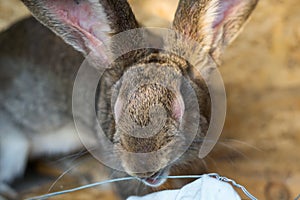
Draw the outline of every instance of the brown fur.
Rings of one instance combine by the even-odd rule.
[[[139,177],[148,177],[161,170],[167,168],[173,174],[187,174],[200,173],[203,169],[199,165],[198,152],[210,122],[210,97],[204,80],[192,64],[182,58],[189,57],[195,58],[201,68],[209,68],[214,66],[211,56],[215,62],[219,63],[220,57],[225,47],[234,39],[256,4],[258,0],[180,0],[172,28],[186,37],[196,41],[197,45],[190,46],[178,37],[176,41],[168,41],[163,45],[173,51],[175,54],[158,50],[143,49],[130,52],[118,58],[106,72],[100,82],[97,90],[96,105],[97,116],[105,133],[115,146],[115,152],[109,152],[113,157],[116,152],[120,154],[121,162],[127,174]],[[124,31],[139,27],[127,1],[123,0],[112,1],[108,0],[102,0],[98,2],[84,1],[74,1],[22,0],[37,19],[78,51],[82,52],[86,56],[100,44],[106,44],[107,50],[115,54],[120,48],[111,40],[111,36]],[[76,71],[82,58],[73,50],[70,54],[76,56],[76,64],[67,62],[61,64],[56,55],[63,49],[69,50],[62,41],[55,39],[52,34],[46,31],[44,38],[30,36],[31,40],[19,47],[21,51],[11,56],[25,55],[24,60],[28,59],[30,67],[24,68],[24,70],[37,68],[34,72],[41,70],[63,72],[68,68],[72,74]],[[185,106],[192,102],[187,97],[183,80],[187,80],[196,93],[200,111],[199,128],[194,141],[183,155],[176,159],[176,149],[183,149],[187,147],[187,139],[182,132],[183,123],[180,117],[174,115],[174,105],[183,99]],[[118,189],[122,197],[135,194],[145,194],[158,189],[181,187],[187,181],[170,181],[160,187],[155,189],[143,186],[139,187],[141,183],[136,180],[129,183],[118,183]],[[99,22],[104,28],[95,33],[84,29],[86,21],[68,19],[69,15],[80,16],[78,10],[74,13],[66,8],[64,2],[76,10],[81,8],[82,3],[88,6],[88,10],[97,17],[102,16]],[[70,122],[71,100],[61,101],[53,104],[49,103],[40,104],[43,100],[42,96],[51,90],[51,81],[45,83],[42,89],[43,93],[36,104],[43,105],[39,108],[32,106],[33,113],[49,106],[56,111],[60,106],[67,109],[65,113],[61,113],[62,119]],[[143,167],[138,160],[129,156],[121,151],[140,153],[156,151],[166,146],[165,151],[144,160],[144,165],[153,166],[154,171],[143,173],[138,172]],[[50,45],[51,50],[47,49],[47,56],[40,56],[42,48],[35,49],[37,43],[48,37],[59,43],[56,48]],[[123,45],[145,42],[138,32],[135,37],[127,41],[123,41]],[[14,97],[19,90],[7,83],[5,87]],[[90,129],[94,128],[95,119],[82,119]],[[66,89],[53,94],[63,97],[70,92],[70,86]],[[143,130],[155,130],[164,118],[166,123],[154,134]],[[54,83],[71,86],[72,78],[68,81],[59,80]],[[10,51],[5,55],[5,46],[0,48],[4,48],[0,62],[2,66]],[[17,124],[17,110],[9,120]],[[15,60],[18,71],[23,71],[22,63]],[[114,106],[120,101],[120,113],[114,112]],[[30,129],[34,121],[29,121],[23,129]],[[43,127],[38,127],[34,133],[44,133]],[[45,76],[38,73],[32,73],[43,81]],[[8,163],[13,160],[4,160],[0,159],[0,164]],[[226,2],[232,3],[233,7],[228,10]],[[30,137],[25,141],[30,143],[33,134],[29,132]],[[23,81],[18,75],[11,79]],[[30,101],[24,101],[25,107],[30,105]],[[11,172],[11,181],[17,173]],[[46,30],[38,26],[37,32]],[[43,63],[46,67],[42,67],[36,63]],[[29,94],[31,87],[26,91],[21,91]],[[122,176],[122,173],[115,173],[116,176]],[[75,59],[67,56],[65,58],[71,60]],[[115,120],[118,114],[121,120]],[[61,10],[66,11],[66,15],[62,14]],[[49,61],[38,61],[45,58]],[[48,113],[46,108],[43,116]],[[11,31],[18,32],[13,27]],[[64,52],[60,54],[64,59]],[[49,118],[53,117],[49,111]],[[88,19],[94,24],[93,19]],[[17,48],[17,44],[11,46]],[[28,96],[38,95],[34,93]],[[0,132],[0,136],[6,135]],[[25,162],[27,158],[22,158]],[[165,111],[161,112],[160,108]]]

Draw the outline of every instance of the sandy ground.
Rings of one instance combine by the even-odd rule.
[[[224,57],[224,62],[220,69],[226,86],[228,105],[226,124],[219,143],[206,160],[209,171],[216,172],[234,179],[245,186],[259,199],[276,200],[294,199],[299,195],[300,191],[300,82],[300,2],[296,0],[261,0],[251,20],[242,33],[227,51]],[[176,0],[168,0],[164,1],[158,0],[131,0],[137,18],[147,26],[167,26],[172,19],[176,8]],[[16,0],[0,0],[0,29],[4,28],[14,21],[27,14],[26,9]],[[97,191],[82,193],[87,198],[99,198]],[[109,193],[107,199],[113,198]],[[76,197],[70,195],[70,200]],[[103,195],[101,199],[105,199]]]

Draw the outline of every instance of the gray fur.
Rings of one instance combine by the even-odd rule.
[[[114,54],[118,49],[109,38],[113,35],[139,26],[126,0],[112,1],[108,0],[64,1],[76,9],[83,3],[87,4],[93,13],[101,16],[100,22],[103,28],[87,37],[87,30],[83,30],[85,25],[70,23],[56,13],[61,13],[60,7],[63,1],[33,0],[22,0],[34,15],[45,27],[32,18],[27,18],[0,34],[0,135],[0,193],[2,188],[17,176],[22,174],[28,158],[47,154],[70,153],[75,150],[82,148],[76,134],[72,120],[72,89],[76,73],[85,56],[96,48],[95,44],[105,43]],[[127,54],[117,59],[110,69],[106,71],[98,86],[96,104],[97,116],[107,137],[114,143],[116,149],[139,153],[160,149],[163,146],[170,146],[159,158],[145,160],[148,165],[156,164],[157,170],[149,173],[135,173],[135,169],[141,167],[138,163],[121,154],[121,162],[127,174],[143,178],[148,177],[163,169],[175,175],[184,173],[189,174],[199,173],[203,170],[194,166],[199,163],[198,154],[202,139],[205,135],[210,121],[210,95],[203,79],[189,63],[180,57],[166,52],[155,50],[138,50]],[[202,66],[209,68],[211,64],[210,55],[218,64],[222,51],[235,37],[255,6],[258,0],[225,0],[237,3],[237,15],[233,14],[221,22],[217,29],[213,29],[214,20],[219,21],[217,7],[221,0],[181,0],[175,16],[173,28],[188,37],[199,43],[201,48],[196,49],[174,41],[164,45],[172,48],[176,52],[184,52],[183,55],[196,56]],[[186,78],[196,92],[200,111],[200,126],[195,140],[184,155],[167,167],[163,165],[171,160],[174,145],[171,141],[178,141],[176,148],[183,148],[188,141],[181,134],[182,121],[173,105],[183,100],[186,105],[192,102],[185,98],[185,92],[181,77]],[[160,133],[147,139],[140,139],[135,136],[131,124],[133,120],[141,127],[155,124],[160,122],[149,120],[149,110],[158,105],[166,109],[167,122]],[[128,183],[117,183],[118,190],[123,198],[129,195],[149,193],[155,189],[148,187],[138,188],[139,182],[132,181],[132,188],[128,188]],[[180,187],[187,181],[172,181],[168,186],[172,188]],[[97,119],[82,119],[90,129],[94,129],[94,123]],[[131,41],[124,41],[125,43],[144,42],[139,35]],[[141,81],[145,81],[146,86],[133,90]],[[159,84],[163,82],[169,84],[169,89],[162,88]],[[54,141],[55,139],[68,140],[67,144]],[[17,157],[12,158],[11,152],[16,152]],[[76,16],[72,11],[65,11],[69,14]],[[215,35],[208,33],[210,29],[214,31]],[[17,145],[23,148],[10,148]],[[52,30],[55,34],[51,33],[46,27]],[[116,120],[116,116],[120,116],[120,120]],[[116,106],[119,101],[120,107]]]
[[[38,149],[33,148],[36,144],[32,144],[33,139],[48,137],[53,135],[53,139],[49,138],[49,143],[54,142],[57,137],[52,134],[64,127],[66,124],[72,122],[71,109],[71,98],[73,83],[78,68],[83,59],[82,55],[75,51],[34,19],[28,18],[16,24],[0,35],[0,103],[0,136],[1,140],[0,173],[0,184],[8,183],[18,175],[22,175],[29,157],[33,154],[44,154],[63,153],[58,149],[52,149],[40,144]],[[64,150],[65,153],[69,153],[81,147],[79,141],[71,145],[69,149]],[[11,149],[21,144],[25,147],[22,149]],[[73,134],[76,141],[76,131]],[[10,142],[2,142],[7,140]]]

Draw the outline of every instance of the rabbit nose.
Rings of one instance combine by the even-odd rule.
[[[157,172],[146,172],[142,173],[134,173],[134,177],[135,176],[139,178],[147,178],[152,176]]]

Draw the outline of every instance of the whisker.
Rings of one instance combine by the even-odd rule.
[[[24,200],[37,200],[49,198],[51,197],[60,195],[77,191],[94,187],[105,184],[110,183],[121,181],[123,181],[135,179],[134,177],[122,177],[124,178],[120,178],[108,180],[102,182],[98,182],[90,184],[89,184],[75,188],[65,190],[51,193],[43,195],[30,198]]]
[[[216,169],[218,170],[216,171],[220,171],[218,164],[216,162],[211,156],[207,155],[206,158],[210,160],[211,160],[211,161]]]
[[[131,177],[125,177],[117,179],[112,179],[105,182],[99,182],[94,184],[90,184],[76,188],[62,191],[58,192],[52,193],[42,196],[40,196],[44,198],[63,194],[79,190],[97,186],[97,185],[101,185],[107,183],[126,180],[132,180],[137,178]],[[239,151],[234,147],[230,146],[227,142],[233,142],[239,144],[241,144],[256,150],[262,152],[262,150],[256,147],[245,142],[233,139],[223,139],[216,142],[219,144],[227,148],[232,150],[237,153],[243,156],[244,158],[249,159],[245,154]],[[63,158],[57,160],[54,162],[60,162],[69,158],[74,158],[71,162],[86,154],[90,151],[97,150],[97,147],[94,147],[88,150],[84,149],[77,153],[72,155],[67,156]],[[59,180],[68,173],[79,165],[83,163],[81,161],[68,169],[61,174],[53,183],[50,187],[48,191],[49,192],[52,190]],[[100,152],[104,155],[106,155],[112,157],[118,157],[114,154],[120,152],[116,149],[115,152]],[[139,181],[136,191],[137,195],[140,190],[140,189],[145,190],[146,190],[146,186],[140,182]],[[207,158],[211,160],[216,168],[219,170],[218,166],[215,161],[211,156],[207,156]],[[208,167],[207,162],[203,159],[200,159],[200,160],[207,171]],[[199,146],[193,146],[193,145],[188,148],[190,150],[199,150]],[[203,140],[199,139],[197,141],[197,139],[193,141],[196,142],[203,142]],[[113,177],[116,171],[112,171],[114,172],[108,177]],[[31,200],[37,199],[39,198],[31,198]],[[182,147],[182,149],[186,149],[186,147]],[[211,141],[214,142],[216,141]],[[234,164],[233,162],[232,165]]]
[[[114,177],[114,173],[115,175],[117,171],[113,171],[108,177],[108,178],[112,179]]]
[[[135,192],[137,196],[138,194],[139,196],[139,191],[144,190],[145,190],[146,187],[145,186],[142,182],[139,182],[137,188]],[[143,189],[140,188],[143,187]]]
[[[66,170],[53,182],[48,190],[49,193],[60,179],[61,180],[67,173],[68,173],[72,170],[77,167],[81,164],[82,164],[82,163],[85,159],[81,161],[76,164],[72,165],[74,166],[68,167],[70,168]],[[72,160],[71,162],[73,162]]]
[[[239,151],[235,148],[228,145],[224,143],[220,142],[219,144],[226,147],[231,150],[237,153],[243,157],[248,160],[250,160],[250,158],[243,153]]]
[[[206,171],[207,169],[208,171],[208,166],[205,160],[200,158],[199,158],[203,165]]]
[[[89,151],[85,149],[82,149],[82,150],[76,153],[65,156],[54,161],[51,163],[58,163],[68,159],[74,158],[75,161],[77,159],[84,155],[86,155]]]
[[[132,177],[122,177],[124,178],[119,178],[107,180],[100,182],[89,184],[75,188],[70,189],[56,192],[43,195],[30,198],[24,200],[33,200],[44,199],[55,196],[73,192],[81,190],[98,186],[105,184],[122,181],[133,180],[138,178]],[[211,173],[209,174],[205,174],[212,178],[216,178],[217,180],[229,183],[238,188],[242,190],[249,198],[253,200],[258,200],[246,190],[246,188],[241,185],[237,183],[233,180],[219,175],[215,173]],[[204,176],[202,175],[181,175],[177,176],[163,176],[160,178],[177,179],[196,178],[201,178]]]
[[[227,142],[229,141],[230,142],[234,142],[235,143],[244,145],[255,150],[262,152],[264,152],[262,149],[248,143],[240,140],[232,139],[222,139],[218,141],[226,140],[224,141]]]
[[[234,139],[219,139],[216,144],[223,142],[233,142],[235,143],[244,145],[248,147],[257,151],[263,152],[263,150],[257,147],[246,142]],[[202,139],[194,139],[193,142],[198,143],[203,143],[204,139],[200,138]],[[217,141],[213,140],[206,140],[206,142],[211,142],[213,143]]]
[[[48,190],[49,193],[52,190],[59,180],[60,180],[68,173],[77,167],[81,164],[87,159],[89,158],[86,158],[80,161],[76,164],[73,165],[66,170],[60,175],[59,176],[51,185]],[[83,150],[85,149],[82,150],[82,151],[76,154],[79,154],[79,156],[74,158],[68,162],[71,163],[72,163],[83,155],[87,154],[90,150],[94,150],[97,148],[95,147],[91,148],[88,151],[88,149]],[[59,162],[67,159],[68,158],[64,158],[62,159],[61,159],[55,162]],[[71,157],[72,159],[72,156]]]

